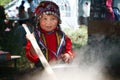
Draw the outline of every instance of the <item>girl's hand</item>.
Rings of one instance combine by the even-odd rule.
[[[70,55],[67,53],[61,55],[62,60],[66,63],[70,63],[71,59],[72,59]]]

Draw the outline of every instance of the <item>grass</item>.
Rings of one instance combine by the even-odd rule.
[[[73,45],[73,49],[82,47],[83,46],[87,44],[88,35],[87,34],[87,26],[82,25],[81,27],[80,25],[80,27],[76,29],[68,28],[63,29],[64,32],[69,36],[72,41]]]

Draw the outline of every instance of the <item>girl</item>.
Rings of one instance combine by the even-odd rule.
[[[38,6],[35,11],[37,24],[37,27],[34,32],[34,35],[38,43],[38,44],[42,51],[48,62],[55,60],[57,60],[62,59],[65,63],[69,63],[72,58],[73,60],[74,54],[72,51],[72,43],[69,37],[62,31],[61,31],[59,23],[60,24],[61,22],[60,17],[60,13],[58,5],[53,2],[49,1],[42,1]],[[32,46],[29,40],[31,35],[26,35],[26,36],[28,40],[27,44],[26,45],[26,55],[29,60],[33,62],[34,62],[36,67],[41,67],[42,65],[37,55],[32,47]]]

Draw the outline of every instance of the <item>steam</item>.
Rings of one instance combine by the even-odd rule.
[[[105,39],[93,44],[87,45],[79,49],[74,50],[76,55],[75,59],[71,62],[73,63],[67,64],[60,63],[56,64],[57,65],[51,64],[51,66],[55,74],[57,80],[113,80],[111,79],[115,80],[116,76],[113,76],[114,73],[114,75],[118,74],[115,72],[119,70],[115,67],[120,65],[119,63],[120,55],[118,55],[119,53],[120,48],[118,42],[120,41],[116,40],[112,40],[112,42],[109,38],[108,40]],[[39,69],[36,69],[31,72],[24,75],[19,79],[16,80],[53,80],[53,77],[52,77],[43,70]],[[111,75],[110,73],[112,73],[112,77]],[[118,75],[119,77],[119,74]]]

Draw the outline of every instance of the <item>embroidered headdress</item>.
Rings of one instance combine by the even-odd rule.
[[[51,14],[57,16],[55,17],[59,17],[58,18],[61,22],[60,17],[60,13],[59,8],[57,4],[51,1],[44,1],[40,2],[40,3],[35,10],[35,13],[37,18],[41,16],[43,14]]]

